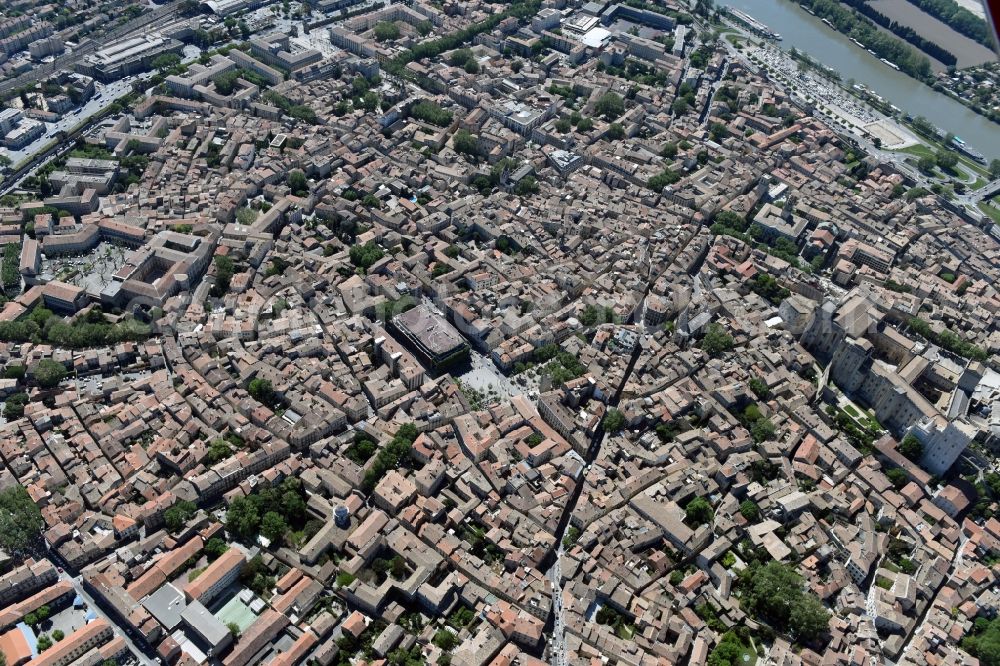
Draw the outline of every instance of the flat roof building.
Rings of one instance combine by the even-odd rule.
[[[209,612],[205,606],[197,601],[193,601],[181,612],[181,617],[186,625],[192,629],[201,639],[211,647],[214,653],[218,654],[232,642],[233,637],[227,626]]]
[[[458,331],[442,317],[426,306],[418,306],[393,318],[392,322],[395,328],[434,366],[446,365],[468,354],[469,347]]]
[[[152,33],[116,42],[84,57],[77,65],[77,69],[82,73],[106,82],[115,80],[147,70],[155,57],[168,53],[181,53],[184,44],[178,40]]]

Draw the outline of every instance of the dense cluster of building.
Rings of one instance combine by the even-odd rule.
[[[426,3],[382,5],[309,31],[325,48],[294,34],[267,32],[164,78],[153,94],[84,137],[100,158],[71,156],[47,174],[48,195],[26,191],[0,209],[0,226],[24,285],[0,309],[0,394],[7,402],[0,428],[0,487],[23,486],[43,514],[42,544],[32,558],[13,557],[0,579],[0,648],[10,664],[88,664],[133,655],[181,664],[413,663],[492,664],[702,664],[733,643],[771,664],[973,663],[968,641],[998,612],[1000,528],[994,453],[1000,440],[999,231],[859,152],[708,32],[686,6],[669,2],[528,2],[520,19],[505,2]],[[750,605],[748,574],[776,564],[822,609],[820,626],[806,632]],[[97,78],[175,44],[151,36],[97,50],[85,64]],[[45,649],[36,613],[43,606],[63,637]],[[63,344],[75,331],[106,331],[100,344]],[[467,40],[441,52],[437,39],[464,32]],[[142,174],[116,187],[137,162]],[[240,3],[211,0],[214,13]]]

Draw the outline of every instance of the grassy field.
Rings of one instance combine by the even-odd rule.
[[[895,152],[901,152],[919,157],[935,157],[935,151],[925,144],[920,144],[904,147]]]
[[[921,141],[928,142],[910,146],[894,151],[909,154],[918,158],[926,156],[934,158],[937,150],[944,150],[943,144],[932,142],[923,137],[919,137]],[[955,151],[958,158],[959,163],[968,168],[980,178],[988,177],[988,173],[983,166]],[[984,181],[980,184],[973,184],[972,189],[980,187],[988,181]],[[978,179],[975,183],[979,183]]]
[[[989,205],[985,202],[980,202],[978,205],[981,211],[986,215],[992,219],[995,223],[1000,224],[1000,210],[994,207]]]

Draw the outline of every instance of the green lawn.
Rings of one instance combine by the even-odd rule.
[[[616,629],[616,633],[619,638],[623,640],[631,640],[635,634],[635,627],[627,622],[622,622]]]
[[[943,144],[920,137],[920,140],[927,143],[921,143],[900,149],[893,152],[900,152],[912,155],[918,158],[926,156],[933,158],[936,154],[936,151],[944,148]],[[955,151],[959,161],[963,165],[967,167],[979,176],[988,176],[988,173],[983,166]],[[973,185],[973,189],[977,186]]]
[[[983,213],[992,219],[995,223],[1000,224],[1000,210],[994,207],[989,205],[985,202],[981,202],[977,205]]]
[[[745,650],[740,656],[740,663],[746,666],[753,666],[758,659],[757,646],[753,636],[751,636],[749,649]]]
[[[935,157],[935,153],[928,145],[921,143],[914,145],[905,147],[893,152],[900,152],[909,154],[918,157],[922,157],[926,156],[931,158]]]
[[[989,176],[989,172],[980,164],[961,154],[958,154],[959,162],[967,167],[980,176],[987,177]]]

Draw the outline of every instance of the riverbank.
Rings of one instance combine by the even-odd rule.
[[[913,78],[892,69],[836,31],[830,29],[791,0],[720,0],[720,5],[737,8],[753,16],[783,37],[782,49],[796,48],[816,62],[841,74],[843,87],[851,91],[856,84],[882,100],[880,108],[925,116],[932,125],[961,137],[971,146],[983,153],[987,159],[1000,158],[1000,134],[995,123],[954,98],[925,85],[916,85]]]
[[[919,139],[894,119],[876,109],[843,87],[835,77],[814,62],[808,67],[800,69],[801,56],[797,57],[771,44],[747,40],[742,50],[752,63],[767,70],[769,77],[777,81],[799,96],[803,102],[814,107],[815,112],[834,127],[857,136],[866,137],[875,144],[886,149],[901,150],[919,144]]]
[[[984,169],[953,149],[946,150],[940,141],[923,138],[897,116],[902,115],[897,108],[887,115],[867,102],[856,84],[847,89],[837,74],[799,54],[795,57],[769,41],[757,39],[745,33],[739,40],[726,40],[732,47],[732,52],[784,88],[796,104],[827,123],[837,133],[847,137],[864,151],[908,174],[914,184],[913,190],[933,192],[955,203],[992,216],[996,209],[984,209],[974,191],[983,189],[988,184],[988,177]],[[954,156],[956,163],[949,165],[947,161],[938,162],[938,152]],[[883,102],[882,106],[892,108]]]

